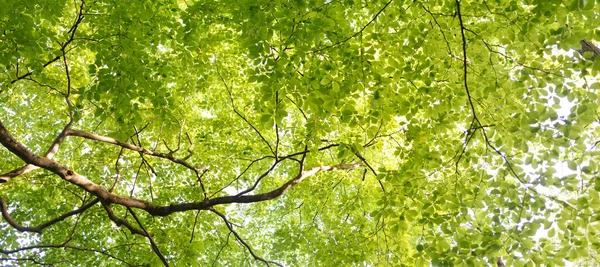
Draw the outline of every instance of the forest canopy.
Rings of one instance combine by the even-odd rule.
[[[0,266],[505,266],[600,266],[600,141],[599,60],[600,21],[598,0],[508,0],[482,1],[231,0],[225,1],[166,0],[152,1],[62,0],[3,1],[0,7],[0,168]]]

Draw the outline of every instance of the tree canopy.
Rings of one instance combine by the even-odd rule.
[[[600,265],[600,178],[598,164],[600,153],[599,58],[584,46],[600,39],[600,21],[598,0],[508,0],[472,1],[236,0],[222,1],[168,0],[151,1],[63,0],[2,1],[0,12],[0,204],[0,265],[105,266],[506,266],[561,266],[569,264]]]

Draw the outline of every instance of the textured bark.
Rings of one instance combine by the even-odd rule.
[[[142,209],[154,216],[167,216],[175,212],[207,209],[217,205],[236,203],[252,203],[270,200],[279,197],[292,187],[300,182],[307,177],[317,174],[318,172],[342,169],[355,169],[363,165],[363,163],[347,164],[342,164],[330,166],[319,166],[305,171],[301,170],[298,175],[281,186],[271,191],[265,193],[252,195],[236,195],[213,198],[198,202],[171,204],[167,206],[156,206],[151,203],[142,200],[119,195],[109,192],[108,190],[65,166],[51,159],[37,155],[16,140],[8,131],[0,120],[0,143],[10,151],[27,163],[49,170],[65,180],[96,196],[106,206],[113,204],[122,205],[128,207]],[[132,147],[131,145],[119,142],[111,138],[99,138],[102,140],[122,146]],[[98,136],[92,138],[97,141]]]
[[[585,58],[592,61],[594,61],[596,57],[600,54],[600,48],[599,48],[591,42],[584,39],[580,41],[581,46],[581,50],[576,50],[583,56],[585,52],[592,52],[593,54],[591,57]]]
[[[57,152],[60,145],[66,136],[72,124],[72,121],[70,121],[56,138],[50,147],[46,152],[45,157],[51,159]],[[13,170],[4,174],[0,175],[0,183],[8,182],[9,180],[18,176],[39,168],[40,167],[30,164],[28,164],[20,168]]]

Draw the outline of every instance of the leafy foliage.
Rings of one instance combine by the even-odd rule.
[[[0,265],[115,266],[115,265],[234,266],[497,266],[560,266],[573,263],[592,266],[599,264],[600,234],[599,118],[600,61],[591,50],[573,53],[582,43],[600,39],[598,1],[435,1],[272,1],[102,1],[4,1],[0,11],[1,38],[0,45],[0,140],[0,199],[4,221],[0,225]]]

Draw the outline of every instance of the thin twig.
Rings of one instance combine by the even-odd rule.
[[[252,249],[250,245],[242,239],[240,235],[233,229],[233,227],[232,223],[228,220],[226,216],[213,208],[209,209],[209,210],[216,214],[223,219],[223,220],[231,233],[233,233],[234,237],[244,246],[253,257],[256,260],[260,261],[264,263],[268,266],[270,266],[270,264],[274,264],[278,266],[283,267],[283,265],[279,263],[272,261],[265,260],[265,259],[257,255],[256,254]]]
[[[232,107],[234,113],[247,123],[258,135],[262,140],[268,147],[272,154],[276,156],[276,152],[275,151],[272,147],[271,145],[257,128],[244,116],[236,109],[233,96],[229,86],[226,82],[225,80],[220,73],[220,72],[217,66],[217,73],[226,88],[228,92]]]
[[[154,238],[149,234],[148,233],[142,224],[142,222],[138,218],[130,207],[127,207],[127,209],[131,215],[142,229],[148,238],[152,247],[152,249],[160,259],[165,266],[169,266],[169,263],[165,257],[160,251],[160,250],[154,241]]]
[[[319,52],[336,46],[346,42],[362,33],[366,28],[374,22],[387,7],[391,4],[393,0],[390,0],[376,13],[368,23],[364,25],[361,29],[350,36],[346,38],[331,45],[326,46],[312,51],[313,52]]]
[[[217,261],[220,256],[220,255],[224,249],[228,244],[230,236],[231,236],[231,232],[230,231],[227,235],[225,243],[221,247],[218,252],[214,259],[212,265],[210,266],[215,266],[215,265]]]
[[[139,219],[134,212],[130,207],[126,207],[131,214],[142,230],[146,235],[146,236],[151,244],[152,249],[155,253],[160,259],[164,265],[165,266],[170,266],[166,259],[159,249],[151,235],[150,235],[144,227]]]
[[[29,232],[42,233],[43,229],[44,229],[66,219],[66,218],[82,213],[100,201],[97,198],[89,203],[84,205],[77,209],[66,213],[48,221],[37,226],[31,227],[21,226],[12,218],[8,212],[7,204],[4,199],[0,197],[0,208],[3,218],[14,228],[22,232]]]

